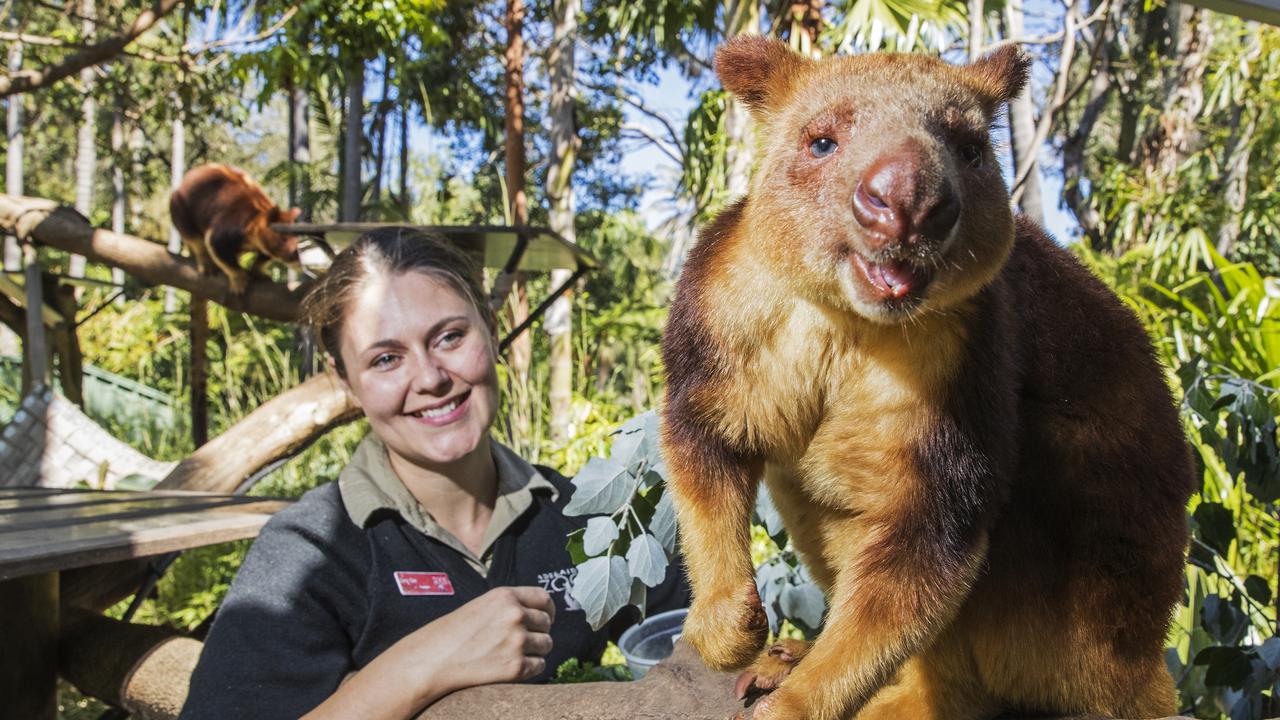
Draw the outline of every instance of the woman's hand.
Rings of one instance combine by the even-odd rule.
[[[513,682],[536,676],[546,668],[545,656],[551,651],[552,640],[549,634],[555,612],[555,606],[549,594],[541,588],[524,586],[495,588],[406,637],[402,642],[412,642],[421,654],[419,662],[434,669],[443,694],[474,685],[503,682]]]
[[[553,642],[549,633],[556,609],[550,595],[539,587],[498,587],[399,640],[360,671],[350,675],[328,699],[305,717],[311,720],[349,717],[400,719],[409,718],[448,693],[470,686],[527,679],[543,672]]]

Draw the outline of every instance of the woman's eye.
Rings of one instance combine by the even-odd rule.
[[[458,345],[462,340],[464,336],[464,332],[457,330],[453,330],[442,334],[439,341],[439,345],[446,348]]]
[[[370,366],[376,369],[382,369],[390,366],[394,363],[396,356],[389,353],[384,353],[376,357],[371,361]]]
[[[812,141],[810,145],[810,150],[813,157],[818,158],[824,158],[834,153],[838,147],[837,141],[823,136]]]
[[[963,162],[972,168],[977,168],[981,167],[983,160],[983,154],[981,146],[977,143],[970,142],[960,146],[959,151],[959,155]]]

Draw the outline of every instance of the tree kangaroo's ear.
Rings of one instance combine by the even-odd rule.
[[[813,62],[794,52],[783,41],[751,35],[733,38],[717,49],[715,56],[715,70],[725,89],[732,93],[755,114],[766,114],[785,99],[797,76],[807,72]]]
[[[990,112],[994,112],[1000,105],[1017,97],[1022,91],[1028,82],[1031,63],[1031,58],[1016,45],[1005,45],[961,68],[969,82],[982,96]]]

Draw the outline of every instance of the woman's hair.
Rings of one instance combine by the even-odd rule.
[[[350,304],[360,288],[370,276],[391,276],[412,272],[422,273],[444,283],[473,306],[484,322],[491,336],[496,330],[496,320],[481,284],[479,271],[468,255],[439,235],[402,227],[378,228],[363,234],[350,246],[338,254],[328,270],[302,300],[302,322],[312,330],[334,361],[336,372],[345,379],[346,371],[340,353],[342,325]]]

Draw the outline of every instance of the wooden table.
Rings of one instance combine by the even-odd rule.
[[[0,708],[5,716],[37,719],[56,718],[57,643],[59,626],[59,571],[149,556],[254,537],[272,513],[288,504],[284,501],[249,497],[176,491],[138,492],[76,490],[41,488],[0,488]]]

